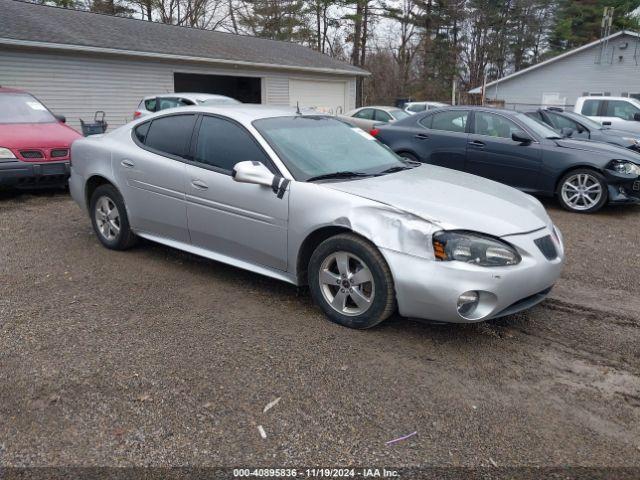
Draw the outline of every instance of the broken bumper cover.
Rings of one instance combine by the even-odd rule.
[[[15,159],[0,159],[0,185],[6,186],[35,187],[43,185],[52,185],[63,184],[67,182],[70,172],[70,168],[69,161],[33,163],[25,162]]]
[[[605,175],[608,185],[608,200],[610,204],[640,203],[640,176],[636,177],[632,177],[628,175],[618,173],[607,170],[605,171]]]
[[[502,237],[517,249],[523,259],[518,265],[503,267],[484,267],[456,261],[443,262],[422,258],[387,249],[382,250],[394,277],[399,313],[406,317],[457,323],[473,323],[512,314],[532,307],[544,299],[560,276],[564,261],[564,250],[560,236],[553,240],[558,255],[551,260],[547,259],[534,240],[547,236],[555,237],[550,229],[546,228],[532,233]],[[478,292],[479,300],[475,313],[466,318],[459,314],[457,306],[460,295],[469,291]]]

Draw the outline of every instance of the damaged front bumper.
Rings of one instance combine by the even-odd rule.
[[[484,267],[456,261],[442,262],[415,256],[388,249],[381,249],[391,269],[394,279],[399,312],[403,316],[444,322],[470,323],[508,315],[530,308],[544,299],[560,275],[564,261],[564,250],[559,232],[555,236],[549,227],[530,233],[505,236],[504,240],[515,246],[523,260],[518,265],[503,267]],[[478,292],[478,305],[472,313],[462,316],[458,311],[458,299],[464,292]],[[556,253],[555,258],[547,258],[535,241],[549,236],[555,247]]]
[[[629,204],[640,203],[640,176],[636,177],[607,170],[605,173],[608,187],[608,200],[610,204]]]

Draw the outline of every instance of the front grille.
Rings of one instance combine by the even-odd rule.
[[[23,158],[30,159],[39,159],[44,158],[44,156],[42,152],[38,150],[23,150],[19,152],[21,154]]]
[[[534,240],[535,243],[543,254],[548,260],[552,260],[558,257],[556,248],[552,238],[549,234],[547,236]]]
[[[55,149],[51,150],[51,157],[54,158],[58,158],[67,157],[68,155],[68,149]]]

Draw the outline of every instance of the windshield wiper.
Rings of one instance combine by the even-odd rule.
[[[334,172],[326,174],[311,177],[306,180],[307,182],[318,181],[316,180],[335,179],[347,178],[358,177],[368,177],[372,175],[367,173],[362,172],[342,171],[337,171],[339,172]]]
[[[381,175],[393,173],[410,169],[414,168],[418,165],[410,166],[406,165],[404,166],[397,166],[391,167],[375,174],[376,176]]]

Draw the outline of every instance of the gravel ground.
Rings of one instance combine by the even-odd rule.
[[[305,293],[298,295],[295,287],[148,242],[122,254],[100,247],[87,219],[65,193],[5,194],[0,202],[0,466],[144,466],[189,465],[212,466],[334,466],[338,465],[453,466],[640,466],[640,207],[609,208],[593,216],[571,215],[548,203],[550,213],[565,235],[569,260],[562,278],[546,302],[526,313],[477,325],[436,326],[395,317],[370,331],[352,331],[327,322]],[[388,447],[384,442],[415,431],[417,435]],[[264,405],[279,397],[279,403],[263,414]],[[267,439],[262,439],[257,426],[263,426]]]

